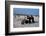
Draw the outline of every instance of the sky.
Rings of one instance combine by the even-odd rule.
[[[39,15],[39,9],[27,8],[15,8],[14,7],[13,12],[14,17],[16,14],[20,14],[29,15]]]

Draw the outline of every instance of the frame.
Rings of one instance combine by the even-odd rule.
[[[40,3],[40,2],[20,2],[20,1],[5,1],[5,33],[6,35],[19,35],[19,34],[37,34],[37,33],[45,33],[45,3]],[[40,24],[39,24],[40,27],[33,27],[33,30],[32,27],[29,27],[29,28],[27,27],[27,28],[15,28],[15,29],[12,29],[13,28],[13,14],[12,13],[13,13],[13,9],[16,9],[16,8],[40,8],[39,10],[40,10],[38,15],[35,15],[34,13],[33,15],[40,17],[38,15],[40,14],[41,15],[39,20],[40,20]],[[22,14],[19,16],[24,15],[24,14]],[[27,6],[27,5],[30,5],[30,6]],[[27,28],[29,29],[28,31]],[[12,15],[10,16],[10,14]],[[17,15],[19,15],[18,13]],[[16,4],[18,4],[16,5]],[[26,4],[26,6],[25,5]],[[20,5],[22,5],[20,6]],[[31,6],[31,5],[33,5]],[[34,6],[34,5],[36,5]],[[41,21],[43,21],[41,22]],[[41,25],[43,25],[41,26]],[[18,30],[18,29],[20,29]],[[16,4],[15,3],[16,3]],[[24,5],[24,6],[23,6]],[[40,7],[41,6],[41,7]],[[19,11],[18,11],[19,12]],[[36,12],[37,13],[37,12]],[[26,15],[26,14],[25,14]],[[12,16],[12,17],[11,16]],[[12,23],[11,22],[12,22]],[[26,30],[25,29],[26,29]],[[35,31],[34,31],[35,30]],[[17,32],[16,32],[17,31]]]

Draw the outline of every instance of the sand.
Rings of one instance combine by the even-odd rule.
[[[39,17],[37,16],[38,17],[34,16],[33,15],[35,23],[29,23],[31,24],[27,23],[27,25],[25,22],[23,26],[21,23],[21,22],[24,18],[24,16],[19,17],[15,17],[14,15],[13,20],[13,27],[16,28],[28,27],[39,27]]]

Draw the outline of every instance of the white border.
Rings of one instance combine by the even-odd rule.
[[[33,6],[21,5],[10,5],[10,32],[20,32],[24,31],[22,32],[27,31],[38,31],[42,30],[42,6]],[[19,28],[13,28],[13,8],[33,8],[34,10],[34,8],[38,9],[39,7],[39,16],[40,14],[39,23],[39,27],[31,27]]]

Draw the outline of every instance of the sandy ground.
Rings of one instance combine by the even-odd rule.
[[[13,26],[14,28],[18,28],[22,27],[20,28],[25,27],[39,27],[39,18],[34,16],[34,19],[35,23],[29,23],[31,24],[27,23],[29,24],[24,23],[24,25],[21,24],[21,22],[23,19],[23,17],[19,18],[19,19],[15,17],[13,17]]]

